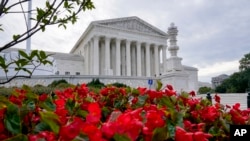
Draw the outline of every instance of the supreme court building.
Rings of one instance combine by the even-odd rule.
[[[195,67],[186,66],[181,63],[182,58],[178,57],[177,55],[179,48],[177,44],[177,39],[178,29],[172,22],[167,30],[169,31],[164,32],[141,19],[137,17],[126,17],[124,18],[120,18],[96,21],[91,22],[85,31],[81,36],[72,49],[69,54],[65,53],[53,53],[56,65],[53,66],[53,75],[59,78],[68,77],[73,80],[72,83],[77,83],[88,82],[84,80],[90,81],[93,78],[100,78],[100,80],[106,83],[117,82],[125,83],[132,86],[140,86],[142,85],[147,86],[147,80],[151,79],[155,80],[160,79],[164,84],[172,84],[177,91],[186,90],[186,91],[193,90],[198,90],[198,71]],[[47,84],[48,79],[40,81]],[[46,78],[52,78],[51,74],[50,76]],[[29,83],[34,84],[34,81]]]

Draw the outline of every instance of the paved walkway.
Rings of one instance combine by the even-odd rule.
[[[221,104],[225,105],[226,104],[231,106],[235,104],[236,103],[240,103],[241,107],[239,108],[243,109],[247,109],[247,93],[231,93],[227,94],[216,94],[218,95],[221,97]],[[202,94],[200,95],[195,96],[197,97],[201,97],[206,98],[206,94]],[[214,98],[214,96],[215,94],[213,93],[211,94],[212,98]],[[214,99],[213,100],[213,102],[215,102]]]

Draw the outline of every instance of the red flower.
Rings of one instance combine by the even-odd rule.
[[[207,139],[212,137],[212,135],[211,134],[207,134],[199,131],[197,132],[195,132],[193,136],[193,141],[210,141]]]
[[[72,140],[78,135],[80,135],[78,134],[80,133],[82,126],[83,128],[84,122],[81,118],[75,117],[73,121],[68,125],[64,126],[61,127],[59,133],[61,140],[63,140],[67,141]]]
[[[116,125],[115,127],[114,123],[108,122],[107,123],[103,123],[101,129],[102,132],[104,136],[108,138],[109,139],[111,139],[114,135],[116,131]]]
[[[212,137],[212,135],[201,132],[200,131],[192,133],[193,132],[187,132],[182,128],[178,126],[176,128],[175,137],[175,141],[207,141],[209,140],[207,139]]]
[[[39,96],[39,101],[45,101],[47,99],[48,95],[49,94],[43,94]]]
[[[220,95],[219,97],[216,93],[214,97],[214,98],[216,102],[220,103],[220,98],[221,100]]]
[[[101,114],[101,110],[98,104],[99,103],[90,103],[88,106],[88,111],[89,113],[86,118],[86,121],[90,123],[96,124],[100,122]]]
[[[82,129],[83,132],[86,133],[89,138],[90,141],[101,141],[103,140],[102,135],[102,131],[101,133],[100,129],[98,129],[95,125],[89,124],[85,124]]]
[[[167,96],[171,96],[176,95],[176,91],[173,89],[172,85],[168,85],[167,83],[166,87],[164,95],[165,94]]]
[[[192,91],[190,92],[188,93],[193,97],[196,95],[194,91]]]
[[[140,95],[144,95],[147,89],[148,88],[142,87],[138,87],[137,90],[138,90]]]
[[[201,114],[201,118],[205,121],[210,122],[214,122],[220,115],[219,110],[218,112],[218,108],[217,110],[214,106],[208,106],[210,107],[206,107],[202,109]]]
[[[132,100],[132,104],[136,104],[138,100],[138,97],[134,97]]]
[[[56,141],[56,135],[52,132],[46,131],[42,131],[38,134],[29,134],[28,137],[29,141],[36,141],[41,140],[52,141]]]
[[[152,132],[155,128],[159,127],[163,127],[165,124],[165,122],[162,118],[162,114],[156,111],[148,111],[146,115],[146,118],[147,122],[145,123],[145,127],[146,125]]]

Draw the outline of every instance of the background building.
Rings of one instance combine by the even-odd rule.
[[[198,70],[193,67],[182,65],[182,59],[177,55],[179,48],[177,44],[177,37],[178,31],[176,26],[172,23],[166,33],[137,17],[124,17],[126,18],[121,18],[97,21],[91,23],[72,49],[69,54],[61,53],[52,53],[54,59],[55,73],[53,74],[56,78],[61,77],[61,78],[70,76],[72,83],[77,83],[86,82],[83,78],[89,81],[92,78],[99,78],[107,83],[114,82],[121,82],[134,87],[139,85],[148,87],[147,80],[152,79],[154,80],[159,79],[163,82],[163,85],[172,84],[177,91],[186,90],[184,91],[197,90],[198,88]],[[51,81],[42,81],[45,83],[49,83]],[[15,80],[15,84],[17,84],[19,80]],[[36,84],[34,81],[30,84]],[[169,52],[170,56],[166,57]],[[39,79],[44,78],[40,76]],[[37,76],[33,76],[34,79]]]
[[[212,87],[213,89],[220,85],[221,83],[222,85],[222,83],[225,79],[229,78],[229,75],[223,74],[220,75],[215,77],[212,77]]]

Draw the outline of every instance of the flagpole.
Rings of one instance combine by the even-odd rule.
[[[29,0],[28,3],[28,13],[27,26],[27,30],[30,30],[31,28],[31,16],[32,4],[32,0]],[[31,37],[29,37],[26,42],[26,52],[29,53],[30,53],[31,47]],[[29,36],[29,33],[28,34]]]

